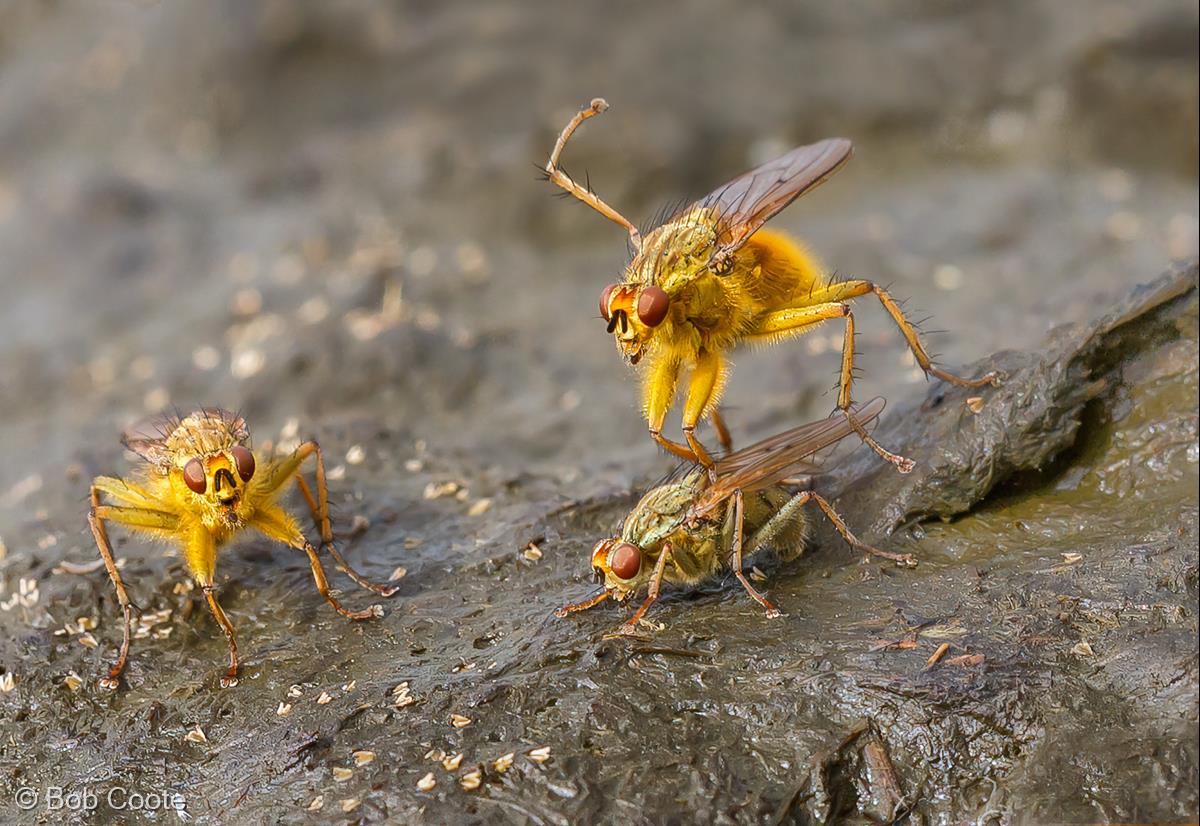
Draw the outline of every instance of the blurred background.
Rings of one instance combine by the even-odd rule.
[[[925,325],[931,350],[953,371],[1001,348],[1036,349],[1051,326],[1099,317],[1133,287],[1197,251],[1197,3],[1080,0],[607,3],[314,0],[0,0],[0,709],[0,813],[16,788],[138,780],[144,790],[184,790],[195,822],[299,822],[313,806],[408,822],[583,822],[626,809],[634,819],[674,818],[682,806],[724,822],[778,822],[800,798],[799,774],[865,716],[880,721],[929,823],[1166,820],[1195,810],[1195,407],[1195,337],[1146,356],[1139,380],[1171,389],[1123,396],[1120,427],[1087,434],[1095,455],[1027,500],[1001,500],[956,523],[919,527],[907,545],[922,565],[900,576],[854,561],[828,541],[769,585],[793,618],[772,628],[733,582],[656,609],[664,647],[638,657],[599,639],[620,611],[554,621],[552,609],[587,592],[586,551],[634,502],[630,492],[671,465],[645,434],[634,374],[618,357],[596,309],[600,289],[617,279],[628,257],[624,231],[542,180],[539,171],[566,120],[596,95],[613,107],[577,132],[563,163],[639,223],[797,145],[838,134],[854,139],[857,155],[834,179],[772,221],[808,241],[833,271],[884,283]],[[134,599],[163,625],[136,642],[122,693],[92,692],[120,637],[111,587],[99,569],[80,576],[56,566],[97,560],[85,518],[88,479],[130,470],[117,436],[144,414],[202,404],[241,409],[260,448],[282,450],[315,435],[327,450],[336,528],[350,559],[370,576],[404,578],[381,623],[350,627],[319,601],[303,558],[258,538],[229,551],[218,573],[222,601],[241,635],[245,680],[233,693],[215,688],[226,644],[186,586],[182,561],[113,531]],[[724,407],[738,444],[832,411],[843,328],[836,324],[766,351],[740,353]],[[860,401],[881,394],[910,411],[928,387],[888,317],[870,297],[857,304]],[[874,640],[927,625],[935,613],[972,624],[956,642],[987,654],[985,667],[925,674],[930,649],[883,655]],[[554,750],[546,767],[525,760],[469,800],[444,772],[433,795],[414,792],[434,745],[474,762],[540,746]],[[1067,615],[1061,596],[1113,607],[1124,624]],[[354,749],[382,757],[342,783]],[[866,506],[846,515],[856,531],[873,517]],[[1129,601],[1157,603],[1130,620]]]
[[[260,442],[353,420],[509,474],[547,473],[575,497],[661,468],[636,406],[636,384],[596,317],[596,297],[627,261],[623,231],[539,179],[538,171],[566,118],[595,95],[607,97],[612,110],[585,126],[565,153],[564,164],[635,221],[709,189],[794,145],[837,134],[854,138],[858,154],[836,179],[774,220],[809,241],[832,270],[885,283],[936,331],[930,346],[952,370],[996,349],[1034,347],[1048,326],[1094,316],[1115,296],[1197,250],[1197,4],[1189,2],[899,2],[645,4],[296,2],[8,2],[0,6],[0,300],[0,537],[48,519],[38,502],[79,502],[85,475],[122,468],[117,433],[130,420],[171,405],[216,404],[243,410]],[[762,353],[741,352],[728,396],[729,419],[741,443],[767,428],[832,410],[840,326]],[[915,397],[924,382],[885,313],[869,298],[858,309],[863,375],[855,396]]]

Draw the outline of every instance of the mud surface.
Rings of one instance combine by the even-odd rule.
[[[0,6],[0,816],[7,822],[176,822],[175,813],[112,812],[108,790],[180,792],[192,822],[890,822],[1173,822],[1197,819],[1197,312],[1194,257],[1197,251],[1197,9],[1188,3],[1027,2],[998,8],[852,2],[747,11],[741,4],[600,6],[562,16],[558,4],[113,3]],[[587,551],[668,465],[645,436],[633,385],[595,315],[595,297],[625,260],[621,231],[579,205],[556,200],[535,171],[573,108],[601,93],[614,108],[582,130],[564,160],[630,216],[642,219],[792,145],[836,133],[854,137],[858,155],[837,178],[775,220],[805,237],[838,272],[885,282],[926,325],[946,367],[1007,372],[1003,386],[974,393],[924,382],[880,307],[859,302],[860,398],[890,398],[876,437],[919,463],[901,478],[860,449],[816,481],[867,539],[922,560],[912,571],[861,561],[821,525],[809,553],[787,566],[756,559],[786,617],[768,621],[732,579],[663,600],[641,640],[604,639],[626,613],[610,605],[561,621],[551,611],[590,592]],[[85,520],[88,479],[129,468],[115,434],[150,409],[201,403],[241,408],[261,448],[316,436],[331,456],[335,525],[349,558],[376,578],[407,570],[382,622],[351,626],[321,602],[302,557],[252,538],[228,550],[218,568],[222,601],[239,633],[245,672],[237,689],[217,689],[226,647],[175,557],[118,534],[127,582],[147,618],[118,695],[94,691],[120,637],[108,578],[55,571],[95,557]],[[726,408],[739,443],[830,412],[841,330],[832,327],[770,351],[740,353]],[[94,811],[20,810],[17,792],[58,786],[99,793]],[[372,601],[337,577],[352,607]],[[464,755],[453,773],[428,755]],[[477,790],[458,782],[483,765]]]

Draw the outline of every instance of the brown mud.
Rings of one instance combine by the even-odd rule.
[[[0,798],[4,823],[177,822],[173,812],[114,812],[102,798],[112,788],[181,793],[191,822],[860,823],[1185,822],[1197,818],[1197,594],[1196,7],[1183,3],[1026,2],[998,7],[853,2],[746,11],[743,4],[699,4],[685,17],[657,3],[559,13],[557,4],[228,3],[16,3],[0,8]],[[974,392],[923,381],[879,306],[856,304],[862,372],[855,398],[888,397],[876,438],[919,463],[902,477],[859,447],[814,481],[865,539],[921,559],[911,571],[857,558],[822,524],[808,553],[788,565],[755,559],[785,617],[769,621],[732,578],[662,600],[640,640],[605,639],[632,607],[606,606],[559,621],[552,610],[591,592],[587,553],[670,463],[651,444],[594,300],[623,264],[623,233],[580,205],[556,200],[536,173],[566,117],[596,94],[614,107],[582,129],[563,161],[634,218],[705,190],[779,150],[835,133],[854,137],[858,154],[843,173],[773,222],[803,235],[839,273],[878,280],[933,316],[925,328],[948,369],[1005,371],[1003,385]],[[319,599],[302,556],[253,538],[231,547],[217,567],[222,602],[238,631],[245,669],[238,688],[219,690],[226,645],[175,557],[113,530],[131,593],[146,617],[119,694],[94,690],[120,640],[113,591],[102,570],[79,576],[56,569],[96,558],[85,523],[88,479],[129,469],[115,434],[152,408],[205,403],[242,409],[260,448],[316,436],[330,456],[336,531],[350,560],[376,578],[406,569],[383,621],[350,625]],[[831,326],[795,342],[740,355],[725,407],[738,444],[829,413],[841,330]],[[18,807],[20,789],[98,791],[94,811]],[[351,608],[375,600],[333,574]],[[463,755],[453,772],[433,758]]]

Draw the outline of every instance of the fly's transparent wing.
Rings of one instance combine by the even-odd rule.
[[[848,160],[852,153],[852,142],[843,138],[830,138],[810,145],[799,147],[736,178],[693,204],[687,211],[699,209],[711,210],[716,216],[718,256],[725,256],[740,248],[753,233],[794,200],[824,182]]]
[[[807,458],[853,434],[854,430],[844,416],[837,414],[827,419],[793,428],[760,441],[717,461],[715,467],[717,478],[697,499],[692,512],[697,515],[710,511],[738,490],[748,492],[768,487],[797,472]],[[853,406],[851,413],[859,423],[865,425],[876,419],[887,404],[883,398],[876,398],[866,403]]]

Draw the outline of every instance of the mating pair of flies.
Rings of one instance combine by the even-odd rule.
[[[803,507],[814,502],[852,547],[911,566],[912,556],[886,553],[859,542],[826,500],[812,490],[794,491],[793,477],[817,472],[810,458],[853,433],[903,473],[914,464],[877,443],[866,428],[884,409],[880,398],[859,407],[851,402],[855,320],[847,301],[873,292],[899,327],[919,366],[929,375],[969,388],[996,382],[994,373],[969,381],[934,367],[914,328],[889,294],[868,280],[833,280],[801,243],[762,226],[795,199],[825,181],[847,161],[853,148],[847,139],[830,139],[798,148],[727,183],[646,234],[562,170],[558,158],[579,124],[608,108],[599,98],[572,118],[557,141],[545,170],[549,180],[627,230],[635,252],[621,281],[602,290],[599,310],[622,355],[642,370],[642,403],[652,439],[686,464],[646,494],[626,518],[619,537],[602,540],[592,551],[592,566],[604,587],[593,599],[559,609],[559,616],[589,608],[609,598],[622,601],[646,588],[647,599],[619,631],[631,634],[666,582],[694,584],[730,569],[749,593],[773,617],[779,610],[752,586],[742,571],[743,556],[770,546],[785,560],[801,552],[807,528]],[[126,432],[123,442],[146,461],[131,480],[102,476],[92,482],[89,523],[120,604],[125,630],[118,657],[99,686],[115,690],[127,662],[133,606],[113,557],[106,526],[111,522],[180,547],[189,570],[229,643],[229,665],[220,685],[235,686],[239,674],[235,632],[213,591],[218,549],[247,528],[306,553],[317,589],[337,612],[354,621],[382,617],[379,604],[356,612],[343,607],[331,592],[318,552],[279,499],[294,484],[299,487],[326,549],[338,567],[363,588],[388,598],[397,588],[369,581],[348,564],[333,542],[323,458],[317,442],[307,441],[285,458],[254,454],[244,419],[221,409],[205,408],[188,415],[162,418]],[[729,369],[726,353],[740,342],[768,343],[800,335],[836,318],[845,323],[837,415],[789,430],[735,452],[717,406]],[[683,412],[683,443],[662,435],[683,371],[689,373]],[[694,434],[698,422],[709,417],[726,453],[716,459]],[[300,471],[309,457],[316,459],[315,493]]]

